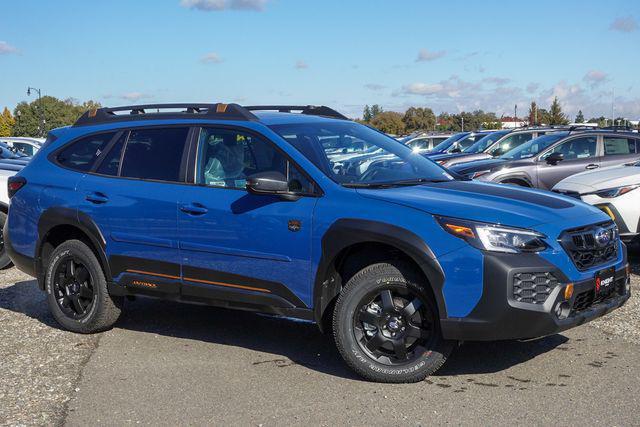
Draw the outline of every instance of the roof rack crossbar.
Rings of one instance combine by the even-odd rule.
[[[267,105],[261,106],[255,105],[257,106],[245,106],[244,108],[249,111],[275,111],[289,113],[294,111],[298,111],[302,114],[329,117],[344,120],[348,120],[350,119],[337,111],[327,106],[321,106],[307,105],[303,106],[287,105]]]
[[[91,125],[110,122],[139,120],[146,119],[185,118],[213,118],[227,120],[259,121],[253,113],[237,104],[229,104],[217,103],[213,104],[193,103],[169,103],[167,104],[150,104],[114,107],[106,107],[90,110],[86,112],[77,120],[73,126]],[[163,110],[184,110],[179,112],[173,111],[160,111]],[[128,112],[130,114],[116,114]]]

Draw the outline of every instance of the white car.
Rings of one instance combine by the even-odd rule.
[[[638,239],[640,231],[640,162],[589,171],[570,176],[559,182],[553,187],[552,191],[577,198],[602,210],[612,218],[618,227],[622,239],[627,242]]]
[[[42,146],[45,140],[41,138],[17,137],[0,137],[0,142],[4,143],[11,149],[15,152],[19,152],[27,156],[33,156]]]

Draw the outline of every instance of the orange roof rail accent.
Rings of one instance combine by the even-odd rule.
[[[227,109],[228,105],[229,104],[219,103],[218,103],[216,107],[216,112],[219,113],[225,113]]]

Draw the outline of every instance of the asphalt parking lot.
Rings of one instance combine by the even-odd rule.
[[[560,334],[528,342],[464,343],[437,374],[421,384],[383,385],[365,382],[354,376],[342,363],[329,338],[320,334],[313,325],[222,309],[142,299],[128,303],[126,312],[113,330],[97,335],[77,335],[60,330],[49,314],[43,296],[34,281],[13,268],[0,273],[0,424],[13,425],[31,424],[104,425],[143,424],[323,425],[456,424],[547,424],[640,425],[640,261],[637,250],[633,260],[633,298],[623,309],[591,324]]]

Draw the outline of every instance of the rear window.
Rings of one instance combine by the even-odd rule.
[[[186,139],[188,132],[188,128],[165,128],[163,129],[152,129],[132,130],[126,145],[121,168],[120,176],[124,177],[175,182],[180,181],[180,170]]]
[[[636,154],[636,145],[635,140],[631,138],[611,137],[604,137],[604,145],[605,155],[621,155]]]
[[[115,135],[115,132],[111,132],[89,136],[81,139],[71,144],[64,148],[57,154],[56,159],[59,164],[65,167],[75,170],[84,172],[90,170],[96,160],[104,150],[108,144]]]

